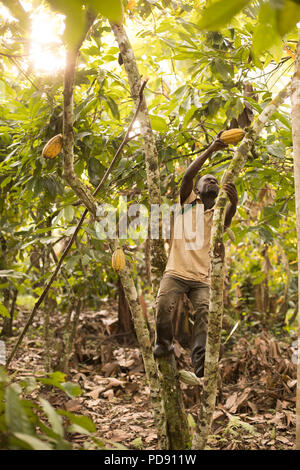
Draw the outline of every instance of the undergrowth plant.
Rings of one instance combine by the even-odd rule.
[[[65,375],[60,372],[54,372],[43,378],[28,377],[22,380],[15,380],[13,376],[9,376],[4,369],[0,367],[0,450],[8,450],[81,450],[80,446],[71,441],[74,434],[80,434],[85,436],[84,449],[98,449],[109,448],[109,444],[95,437],[96,426],[89,417],[72,413],[63,409],[56,409],[45,399],[40,396],[35,399],[31,397],[32,392],[39,391],[46,386],[60,389],[70,398],[78,397],[82,393],[79,386],[70,382],[65,382]],[[115,448],[125,447],[115,444]]]

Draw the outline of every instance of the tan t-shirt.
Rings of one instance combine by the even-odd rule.
[[[204,207],[199,197],[192,191],[182,207],[178,203],[178,210],[175,215],[173,236],[170,253],[165,271],[165,274],[173,275],[188,280],[200,281],[206,284],[210,285],[210,278],[209,274],[210,268],[210,238],[213,215],[213,208],[204,212]],[[192,206],[186,206],[186,204],[190,204],[197,199],[197,203]]]

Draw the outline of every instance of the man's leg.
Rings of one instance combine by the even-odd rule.
[[[186,283],[179,279],[168,276],[163,276],[157,298],[156,315],[156,339],[154,349],[154,357],[161,357],[170,354],[173,350],[173,333],[172,320],[173,314],[178,303],[179,298],[187,289]]]
[[[195,313],[194,319],[192,353],[192,362],[195,373],[198,377],[202,377],[204,373],[205,350],[206,342],[206,336],[209,305],[209,287],[205,284],[198,282],[196,284],[191,286],[188,296],[192,303]]]

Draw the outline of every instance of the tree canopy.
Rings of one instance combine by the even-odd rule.
[[[75,74],[73,100],[74,172],[92,194],[104,176],[121,144],[136,110],[121,52],[112,30],[112,24],[122,24],[129,38],[142,80],[146,81],[144,92],[157,151],[160,179],[159,184],[162,204],[172,204],[178,201],[180,183],[188,164],[210,144],[222,130],[237,127],[248,128],[292,78],[298,39],[297,23],[300,19],[300,2],[289,0],[252,1],[248,0],[126,0],[122,1],[72,0],[10,0],[0,3],[0,312],[4,337],[13,326],[11,311],[16,302],[15,313],[32,308],[51,276],[84,211],[84,206],[64,178],[62,155],[47,160],[42,155],[43,146],[53,137],[63,132],[65,59],[69,49],[80,46]],[[288,97],[274,113],[251,148],[251,153],[235,182],[239,197],[238,211],[231,227],[232,232],[224,234],[227,256],[227,273],[225,281],[225,314],[227,325],[222,331],[222,341],[237,341],[239,331],[256,332],[265,329],[291,343],[296,339],[297,291],[297,244],[290,101]],[[118,292],[118,274],[111,267],[111,248],[96,217],[88,213],[55,281],[48,292],[46,310],[58,318],[65,318],[80,297],[80,308],[96,310],[108,299],[115,299]],[[137,116],[121,153],[96,197],[97,203],[116,210],[116,222],[121,225],[121,203],[140,204],[150,209],[148,173],[141,136],[141,125]],[[133,210],[129,219],[132,228],[120,240],[137,289],[152,307],[154,298],[149,271],[150,256],[145,230],[134,225],[136,214]],[[232,160],[234,150],[229,147],[213,155],[202,171],[215,175],[219,181]],[[44,324],[46,343],[52,334],[47,319]],[[153,308],[149,306],[150,327],[153,321]]]

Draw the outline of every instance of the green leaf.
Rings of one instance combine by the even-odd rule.
[[[27,377],[19,383],[23,388],[24,386],[24,392],[26,393],[30,393],[37,388],[37,382],[35,378],[36,377]]]
[[[55,446],[55,450],[72,450],[72,446],[71,443],[70,443],[64,439],[60,439],[56,441]]]
[[[77,397],[81,395],[82,391],[79,385],[69,382],[65,382],[60,384],[60,388],[65,391],[65,392],[70,398]]]
[[[212,64],[214,67],[216,71],[224,81],[230,81],[232,77],[233,70],[231,68],[224,60],[218,58],[214,60]]]
[[[69,227],[64,233],[65,236],[69,236],[73,235],[73,234],[75,231],[77,226],[74,225],[74,226]]]
[[[187,417],[188,419],[188,423],[190,428],[194,429],[196,426],[195,420],[194,420],[193,416],[189,413]]]
[[[36,234],[42,234],[52,231],[53,228],[51,226],[50,228],[40,229],[34,231],[33,233]]]
[[[25,273],[18,272],[13,270],[0,270],[0,278],[3,277],[13,278],[17,278],[28,277]]]
[[[88,161],[88,171],[89,177],[92,183],[92,184],[97,185],[100,181],[105,173],[106,169],[100,162],[97,158],[91,157]]]
[[[285,146],[281,143],[273,143],[275,144],[267,145],[266,148],[267,152],[276,157],[283,159],[285,156],[285,150],[286,152]]]
[[[51,385],[57,387],[62,390],[71,398],[81,395],[82,391],[80,387],[76,384],[69,382],[64,382],[65,376],[66,375],[58,371],[57,371],[50,374],[49,373],[49,378],[39,378],[38,380],[42,383],[47,385]]]
[[[122,20],[123,13],[122,4],[121,0],[109,0],[111,1],[103,0],[87,0],[87,4],[95,10],[100,13],[111,21],[116,23],[120,23]]]
[[[108,96],[106,96],[105,99],[108,104],[109,107],[111,111],[113,117],[118,120],[120,119],[120,115],[117,103],[110,97]]]
[[[18,0],[5,0],[5,2],[3,2],[8,9],[10,10],[12,15],[16,18],[21,21],[21,22],[28,23],[28,15],[25,11],[23,7]]]
[[[76,142],[82,140],[83,140],[83,138],[87,136],[92,135],[92,133],[88,131],[83,131],[85,132],[81,132],[76,135]],[[99,51],[98,52],[99,54]]]
[[[164,133],[168,131],[168,127],[166,122],[165,119],[160,116],[150,115],[149,118],[150,116],[151,125],[153,130],[161,132],[165,132]]]
[[[282,54],[282,41],[277,30],[276,12],[269,4],[263,3],[260,8],[258,20],[257,25],[254,31],[253,37],[253,41],[252,52],[255,57],[259,57],[263,53],[266,51],[272,52],[276,59],[280,58]]]
[[[1,302],[0,305],[0,315],[4,317],[10,318],[10,315],[8,310]]]
[[[32,426],[22,405],[21,401],[18,395],[18,390],[15,384],[11,384],[13,385],[8,386],[5,393],[5,399],[6,403],[5,410],[5,420],[9,431],[14,433],[19,432],[27,434],[32,434],[33,430]]]
[[[22,433],[17,432],[13,434],[16,438],[24,442],[30,446],[32,450],[52,450],[52,447],[48,444],[47,444],[38,438],[37,437]]]
[[[71,206],[69,205],[64,208],[64,216],[67,221],[68,222],[72,222],[74,215],[74,208]]]
[[[192,119],[194,115],[198,108],[196,106],[192,105],[185,115],[183,122],[183,127],[185,128],[189,123]]]
[[[265,272],[260,274],[256,276],[258,277],[252,278],[252,283],[253,285],[257,285],[264,281],[264,280],[266,276]]]
[[[137,449],[141,450],[143,447],[143,442],[141,437],[139,437],[135,438],[133,441],[132,440],[130,444]]]
[[[85,416],[79,416],[67,411],[63,410],[58,410],[58,413],[66,417],[70,420],[72,424],[79,426],[87,431],[91,433],[96,432],[96,428],[94,423],[93,422],[89,417]]]
[[[83,2],[80,0],[48,0],[48,1],[54,9],[66,15],[65,28],[64,37],[67,43],[72,47],[76,46],[79,42],[82,37],[86,22],[86,13],[83,9]]]
[[[54,432],[60,436],[61,437],[65,436],[64,435],[64,431],[61,418],[57,413],[55,410],[48,401],[42,398],[40,398],[40,402],[43,409],[48,418]]]
[[[43,184],[46,188],[51,198],[53,199],[56,197],[57,193],[57,185],[55,180],[50,176],[49,177],[45,177],[43,181]]]
[[[88,431],[84,428],[76,424],[70,424],[72,425],[68,426],[67,431],[69,433],[76,433],[90,435],[90,432]]]
[[[200,29],[209,30],[216,30],[227,24],[235,15],[250,3],[250,0],[219,0],[212,2],[209,7],[204,10],[200,19],[198,25]]]
[[[0,366],[0,385],[3,386],[3,384],[7,384],[9,381],[8,377],[7,376],[5,368],[2,366]]]
[[[297,22],[299,22],[300,18],[300,1],[298,5],[292,1],[286,0],[283,8],[276,11],[277,28],[280,35],[283,36],[296,27]]]
[[[52,223],[52,228],[57,224],[64,215],[64,209],[62,209],[58,214],[58,215],[53,218]]]
[[[11,176],[7,176],[1,183],[1,188],[4,188],[9,182],[10,184],[10,182],[12,178]]]
[[[291,123],[283,114],[279,112],[275,112],[272,117],[273,119],[277,119],[281,121],[281,123],[285,125],[287,128],[287,129],[291,130]]]
[[[82,261],[83,266],[85,266],[89,264],[91,260],[90,255],[89,257],[86,253],[84,256],[83,254]]]
[[[57,371],[56,371],[49,374],[49,378],[40,378],[37,380],[44,384],[53,386],[60,387],[61,383],[65,380],[65,374],[61,372]]]

